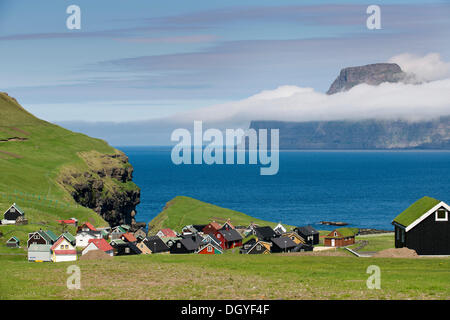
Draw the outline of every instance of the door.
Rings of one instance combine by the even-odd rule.
[[[335,239],[331,239],[331,246],[334,247],[335,245]]]

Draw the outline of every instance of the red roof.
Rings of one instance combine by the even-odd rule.
[[[85,222],[82,226],[82,227],[84,226],[88,227],[91,231],[97,231],[97,230],[91,223],[87,222]]]
[[[71,219],[67,220],[57,220],[58,223],[63,224],[61,223],[70,224],[75,224],[76,222],[75,220]]]
[[[104,251],[104,252],[108,251],[113,250],[113,248],[106,240],[102,238],[103,239],[91,239],[87,242],[89,243],[93,242],[95,246],[100,250]]]
[[[137,242],[137,240],[132,233],[126,232],[128,233],[123,234],[122,237],[123,237],[129,242]]]
[[[167,228],[159,230],[162,232],[165,237],[177,237],[177,236],[176,232],[169,228]]]

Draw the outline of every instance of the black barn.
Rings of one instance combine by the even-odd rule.
[[[395,247],[398,248],[406,247],[414,250],[420,255],[450,255],[450,226],[449,219],[450,206],[443,202],[429,197],[424,197],[413,204],[394,219],[392,223],[395,229]]]

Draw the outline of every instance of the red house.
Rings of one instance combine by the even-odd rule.
[[[242,246],[242,237],[236,230],[232,229],[228,230],[220,230],[216,231],[215,236],[220,242],[221,248],[224,249],[229,249]]]
[[[347,246],[355,243],[355,235],[360,231],[356,228],[340,228],[334,230],[327,235],[324,239],[324,246],[338,247]]]
[[[199,248],[197,253],[200,254],[222,254],[223,252],[224,251],[220,248],[216,246],[211,243],[207,243]]]
[[[216,223],[218,222],[212,221],[214,222],[211,222],[207,225],[204,227],[202,231],[206,234],[216,234],[221,228],[220,224]]]

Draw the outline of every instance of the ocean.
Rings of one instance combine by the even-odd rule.
[[[334,227],[320,225],[319,221],[345,221],[352,227],[370,228],[393,230],[391,222],[397,215],[418,199],[426,195],[450,203],[450,152],[426,151],[280,151],[279,174],[271,176],[260,176],[260,165],[176,165],[171,162],[171,147],[116,147],[125,152],[134,168],[134,181],[141,189],[141,203],[137,208],[136,220],[147,223],[159,213],[167,202],[178,195],[188,196],[203,201],[242,212],[260,219],[300,226],[309,224],[321,229],[329,230]]]

